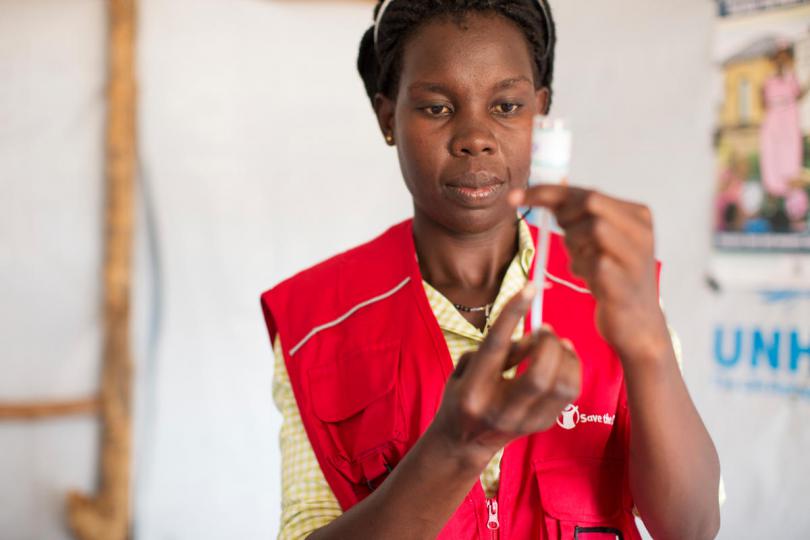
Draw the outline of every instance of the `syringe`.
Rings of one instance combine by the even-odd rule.
[[[532,142],[531,171],[529,181],[530,186],[547,183],[562,184],[567,180],[570,168],[572,137],[571,131],[567,129],[563,120],[539,115],[534,118]],[[534,275],[537,292],[532,304],[531,313],[532,329],[537,330],[543,325],[543,306],[549,251],[551,229],[557,227],[553,214],[546,207],[534,208],[534,223],[539,229]]]

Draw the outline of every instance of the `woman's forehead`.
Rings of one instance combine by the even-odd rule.
[[[405,44],[400,82],[405,89],[415,85],[434,83],[486,86],[491,86],[519,79],[532,79],[534,62],[528,43],[521,29],[511,21],[497,14],[466,14],[463,19],[445,18],[428,23],[419,28]]]

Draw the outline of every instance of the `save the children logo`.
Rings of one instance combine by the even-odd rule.
[[[557,424],[561,427],[569,430],[574,428],[578,422],[580,417],[578,407],[570,403],[562,412],[557,419]]]
[[[598,423],[608,425],[613,425],[615,420],[615,415],[607,414],[590,414],[580,413],[579,407],[573,404],[569,404],[558,417],[556,421],[561,428],[568,430],[574,429],[579,423]]]

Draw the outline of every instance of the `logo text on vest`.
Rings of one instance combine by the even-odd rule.
[[[579,423],[595,423],[609,425],[613,426],[615,419],[615,414],[588,414],[579,411],[579,407],[573,404],[569,404],[557,418],[557,424],[562,428],[568,430],[574,429]]]

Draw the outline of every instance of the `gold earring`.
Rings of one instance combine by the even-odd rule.
[[[394,144],[394,138],[392,133],[388,133],[385,135],[385,139],[387,143],[387,144],[392,145]]]

